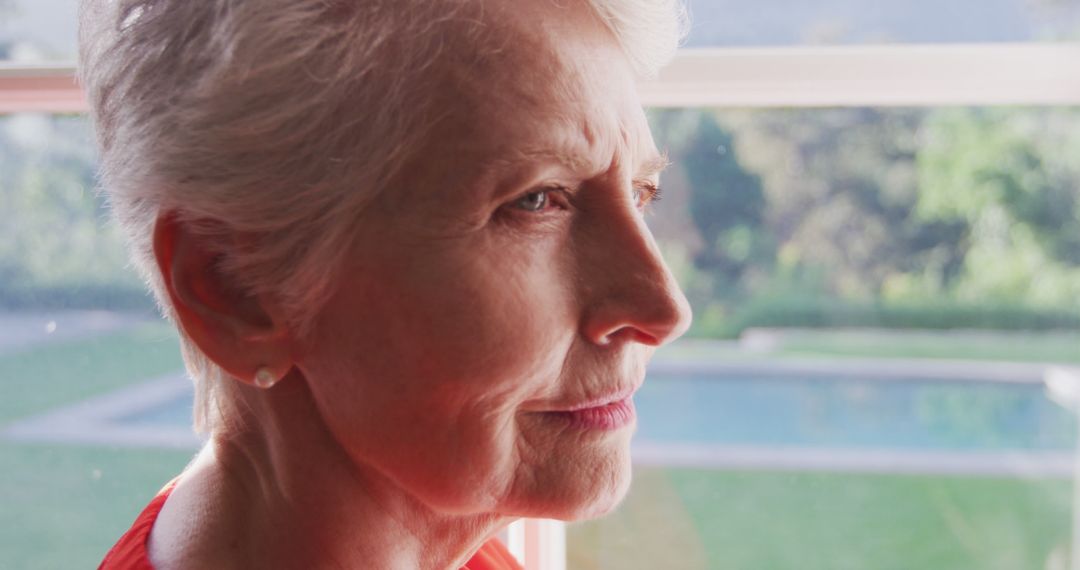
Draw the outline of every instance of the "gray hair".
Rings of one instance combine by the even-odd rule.
[[[270,295],[279,300],[299,332],[331,292],[335,271],[352,245],[358,213],[398,175],[423,144],[438,113],[427,88],[437,81],[436,67],[451,52],[478,48],[485,36],[482,0],[83,0],[80,11],[79,75],[90,102],[101,153],[101,179],[115,218],[128,237],[133,259],[167,317],[175,317],[153,254],[153,227],[160,213],[172,212],[219,248],[220,269],[250,294]],[[586,4],[604,21],[640,76],[651,75],[671,57],[681,37],[684,13],[678,0],[586,0]],[[196,386],[195,420],[198,431],[216,430],[227,420],[224,373],[181,333],[185,361]]]

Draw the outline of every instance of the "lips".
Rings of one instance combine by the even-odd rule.
[[[611,431],[621,429],[632,424],[637,416],[634,406],[633,390],[602,398],[595,402],[570,406],[566,409],[546,411],[543,415],[554,419],[568,423],[575,428],[586,430]]]
[[[610,431],[617,430],[632,424],[637,417],[632,398],[628,396],[621,399],[601,405],[586,407],[563,411],[547,412],[552,416],[568,423],[575,428],[589,430]]]

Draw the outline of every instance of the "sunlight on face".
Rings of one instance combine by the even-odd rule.
[[[598,515],[613,508],[629,486],[629,444],[635,423],[631,396],[644,380],[645,366],[655,347],[680,335],[690,323],[686,301],[660,257],[642,214],[663,163],[653,144],[627,62],[610,37],[587,13],[548,8],[550,13],[516,13],[508,31],[513,39],[483,70],[456,69],[445,93],[448,115],[422,160],[359,222],[363,232],[336,294],[320,316],[298,367],[307,378],[327,427],[360,469],[375,470],[438,511],[461,513],[487,512],[569,519]]]

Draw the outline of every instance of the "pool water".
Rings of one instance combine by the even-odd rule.
[[[741,445],[946,450],[1073,450],[1077,431],[1072,415],[1046,398],[1042,384],[1003,383],[893,378],[824,377],[769,374],[716,375],[712,374],[651,374],[635,399],[639,416],[638,441]]]

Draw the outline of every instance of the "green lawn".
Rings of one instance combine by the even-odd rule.
[[[1071,483],[1064,481],[963,477],[940,477],[638,469],[630,497],[616,513],[600,521],[571,525],[568,543],[571,570],[708,568],[762,570],[922,569],[929,570],[1042,570],[1048,557],[1068,541]],[[175,475],[191,457],[190,452],[0,442],[0,569],[92,568],[163,482]],[[0,424],[181,369],[175,336],[165,325],[152,325],[95,339],[54,344],[0,357]],[[1063,338],[1052,342],[1056,355],[1075,339]]]
[[[16,570],[95,568],[108,549],[131,524],[136,516],[162,485],[176,475],[193,455],[189,452],[146,450],[125,450],[94,447],[0,443],[0,540],[0,568]]]
[[[571,570],[631,568],[770,570],[1042,570],[1054,549],[1064,549],[1070,534],[1071,485],[1068,481],[988,478],[749,472],[724,472],[678,469],[638,469],[631,494],[615,514],[598,521],[571,525],[568,534],[568,553]]]
[[[95,568],[103,555],[162,484],[179,472],[193,454],[186,452],[63,445],[19,444],[0,440],[0,568],[22,570],[84,568]],[[148,324],[128,331],[87,339],[41,345],[19,352],[0,355],[0,424],[165,374],[182,370],[175,333],[165,324]]]
[[[166,323],[147,323],[133,329],[92,338],[37,345],[22,351],[0,354],[0,387],[4,396],[0,401],[0,423],[41,412],[57,406],[74,402],[164,374],[183,370],[176,333]]]
[[[1068,332],[1034,332],[1026,333],[899,331],[814,331],[787,334],[779,349],[780,353],[787,356],[810,356],[953,359],[1026,362],[1049,362],[1080,363],[1080,334]]]

